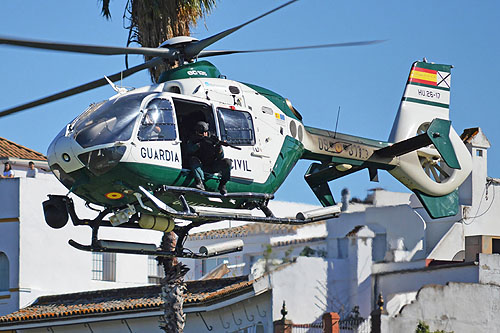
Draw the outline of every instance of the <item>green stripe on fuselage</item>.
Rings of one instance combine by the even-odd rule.
[[[156,189],[163,185],[193,187],[193,178],[189,170],[184,170],[144,163],[120,162],[116,167],[106,174],[99,176],[92,175],[85,167],[73,172],[69,175],[77,180],[72,192],[87,201],[96,204],[111,207],[122,207],[137,200],[132,192],[137,192],[139,185],[151,190]],[[232,178],[226,186],[229,192],[275,193],[302,155],[304,150],[302,143],[286,135],[283,145],[269,177],[264,183],[260,183]],[[221,203],[208,200],[207,198],[194,195],[187,195],[186,199],[193,204],[217,207],[237,207],[242,201],[232,202],[225,200]],[[219,183],[219,176],[209,175],[206,181],[206,190],[216,191]],[[161,199],[175,208],[180,209],[180,203],[177,198],[166,193]],[[105,195],[110,192],[118,192],[124,194],[123,198],[116,200],[107,199]],[[133,190],[128,195],[127,190]]]
[[[417,61],[415,64],[416,64],[416,67],[421,68],[429,69],[444,72],[451,72],[452,65],[438,64],[430,63]]]
[[[402,100],[403,101],[412,102],[422,104],[439,107],[445,108],[449,109],[449,105],[447,104],[433,102],[419,99],[407,97],[403,97]]]

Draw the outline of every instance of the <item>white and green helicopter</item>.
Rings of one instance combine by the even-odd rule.
[[[202,40],[189,37],[174,37],[157,48],[134,48],[55,43],[0,37],[0,44],[72,52],[107,55],[120,54],[140,54],[154,57],[149,61],[116,74],[16,107],[0,112],[1,117],[111,83],[117,94],[105,101],[93,104],[59,133],[48,148],[48,163],[53,173],[70,191],[90,204],[102,207],[94,220],[80,219],[75,212],[73,202],[68,196],[50,195],[44,206],[46,222],[55,229],[65,226],[70,215],[74,225],[88,225],[93,229],[91,245],[83,245],[70,240],[72,246],[85,251],[115,252],[196,258],[204,258],[241,249],[241,244],[217,247],[195,253],[183,248],[187,234],[193,227],[222,220],[236,220],[288,224],[301,224],[338,216],[341,210],[334,200],[327,182],[367,168],[372,181],[377,181],[377,169],[386,170],[416,194],[431,217],[438,218],[458,214],[458,189],[472,169],[471,155],[449,122],[450,80],[451,66],[418,61],[412,65],[404,93],[388,142],[368,139],[304,125],[300,114],[287,99],[274,92],[259,86],[226,79],[213,64],[198,58],[241,53],[289,50],[294,48],[238,51],[231,50],[215,51],[204,50],[210,45],[252,22],[296,1],[294,0],[243,24]],[[232,160],[231,178],[225,195],[215,192],[221,175],[211,173],[206,180],[206,192],[193,187],[194,178],[186,164],[185,143],[197,121],[205,121],[210,125],[211,135],[223,145],[225,156]],[[313,160],[304,178],[324,208],[299,214],[294,218],[275,217],[267,205],[299,159]],[[102,226],[152,229],[164,232],[174,231],[179,237],[175,250],[158,249],[155,245],[98,239],[98,229]],[[163,73],[157,84],[131,90],[116,87],[112,82],[144,69],[155,66],[162,62],[182,64]],[[362,42],[301,47],[306,48],[366,45],[377,41]],[[246,213],[252,209],[263,210],[265,217]]]

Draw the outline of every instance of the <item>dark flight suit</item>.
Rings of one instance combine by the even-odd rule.
[[[193,173],[197,183],[205,181],[204,171],[211,173],[221,172],[221,178],[219,186],[219,192],[223,187],[225,193],[225,184],[230,180],[230,172],[232,163],[230,159],[224,157],[222,147],[215,142],[218,140],[214,140],[209,137],[205,137],[195,134],[188,140],[186,147],[189,167]]]

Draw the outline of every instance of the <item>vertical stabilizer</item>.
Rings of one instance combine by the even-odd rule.
[[[456,196],[451,196],[470,173],[472,165],[470,154],[453,127],[448,125],[434,131],[431,139],[440,139],[433,144],[399,156],[399,165],[389,172],[411,190],[418,194],[426,208],[433,206],[437,207],[450,198],[455,198]],[[450,110],[451,66],[447,65],[430,63],[423,61],[413,62],[395,121],[389,138],[389,142],[396,143],[419,135],[429,131],[434,119],[439,119],[438,123],[449,123]],[[450,163],[449,157],[456,157],[451,166],[446,164],[446,159]],[[456,211],[456,204],[454,199],[453,211]],[[438,144],[441,139],[444,145]],[[428,201],[432,205],[425,205]]]
[[[449,120],[450,89],[451,85],[451,70],[452,66],[418,61],[413,63],[397,115],[389,139],[390,142],[397,142],[411,137],[415,135],[422,124],[429,123],[435,118]]]

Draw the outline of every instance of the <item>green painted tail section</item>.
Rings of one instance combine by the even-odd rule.
[[[437,150],[447,165],[451,168],[456,169],[460,169],[460,165],[449,137],[450,129],[451,125],[451,121],[436,118],[432,122],[427,130],[427,134]]]
[[[423,193],[417,190],[414,191],[420,201],[427,212],[433,219],[440,218],[448,217],[457,215],[459,211],[459,202],[458,189],[445,196],[436,197],[430,196]]]
[[[327,165],[316,163],[312,163],[306,173],[304,177],[306,181],[324,208],[325,207],[331,206],[335,205],[335,201],[327,181],[330,181],[331,167]]]

